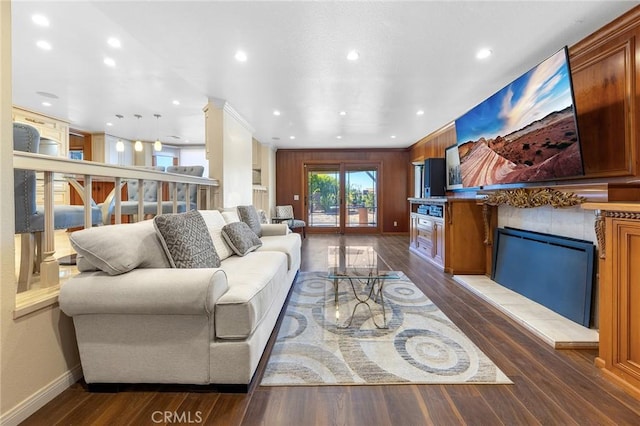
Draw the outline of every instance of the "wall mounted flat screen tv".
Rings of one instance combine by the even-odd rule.
[[[484,187],[493,185],[556,180],[583,175],[583,167],[567,48],[565,47],[466,113],[455,121],[456,139],[463,187]]]

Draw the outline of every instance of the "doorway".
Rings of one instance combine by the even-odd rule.
[[[341,163],[334,164],[305,164],[305,196],[307,229],[311,232],[338,233],[379,233],[379,210],[378,206],[379,194],[379,164]]]

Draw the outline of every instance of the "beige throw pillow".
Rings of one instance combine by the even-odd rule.
[[[98,269],[112,275],[122,274],[136,268],[167,268],[171,267],[168,259],[154,229],[153,221],[146,220],[137,223],[100,226],[73,232],[69,237],[72,246],[83,259]],[[84,265],[82,270],[91,270]]]

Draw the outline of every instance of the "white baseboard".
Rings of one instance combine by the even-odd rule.
[[[81,366],[77,366],[68,371],[29,397],[7,412],[0,416],[0,426],[16,426],[25,420],[30,416],[65,390],[75,383],[83,376]]]

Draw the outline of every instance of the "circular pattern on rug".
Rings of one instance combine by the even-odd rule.
[[[320,347],[315,344],[296,343],[287,345],[286,354],[282,355],[282,350],[284,345],[278,344],[274,345],[273,353],[281,355],[280,359],[275,362],[269,362],[266,368],[262,384],[268,384],[269,380],[277,381],[278,376],[288,376],[303,379],[302,383],[322,381],[334,381],[337,383],[354,383],[353,375],[342,359],[331,352]]]
[[[302,334],[307,327],[307,319],[305,315],[294,311],[291,311],[286,313],[285,317],[282,322],[280,330],[279,337],[283,339],[289,339],[294,338]]]
[[[262,384],[270,386],[307,385],[422,383],[512,383],[475,344],[407,278],[400,273],[400,279],[385,282],[385,309],[388,329],[376,329],[373,319],[381,326],[383,319],[380,304],[370,301],[372,312],[365,306],[359,305],[349,328],[339,328],[348,322],[357,303],[348,280],[339,283],[339,318],[337,318],[333,282],[322,272],[301,272],[295,282],[276,341],[263,376]],[[356,289],[368,295],[366,286],[357,285]]]
[[[424,371],[442,376],[455,376],[463,374],[470,368],[471,364],[469,355],[465,349],[456,341],[450,337],[432,330],[420,330],[410,329],[402,332],[397,335],[394,342],[396,349],[401,356],[412,365]]]

